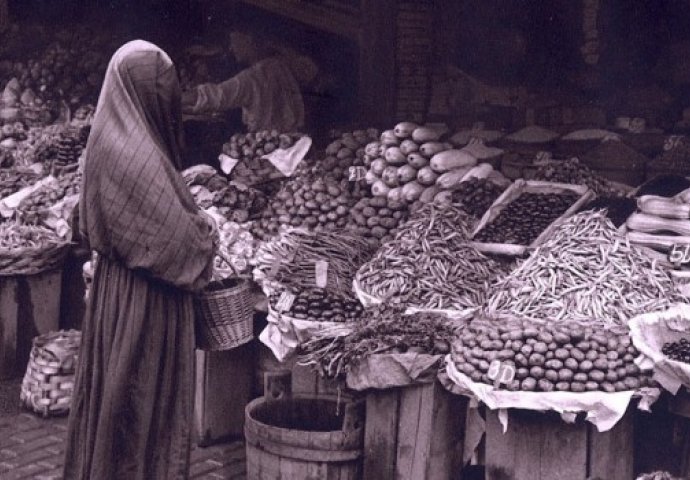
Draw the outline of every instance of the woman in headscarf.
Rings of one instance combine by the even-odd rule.
[[[82,332],[82,342],[69,422],[64,478],[83,480],[125,479],[129,480],[184,479],[188,477],[193,405],[194,320],[192,293],[204,287],[210,278],[215,247],[213,222],[199,212],[177,168],[181,165],[181,115],[180,92],[176,71],[169,57],[154,45],[140,40],[125,44],[113,55],[107,70],[86,151],[79,217],[81,235],[99,255]]]

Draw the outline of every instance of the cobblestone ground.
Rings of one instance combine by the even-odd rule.
[[[13,415],[0,417],[0,479],[5,480],[33,479],[38,480],[60,480],[65,443],[67,418],[44,419],[30,413],[23,412]],[[245,445],[241,440],[202,448],[196,446],[192,452],[192,462],[190,478],[208,480],[228,479],[233,480],[245,480]]]

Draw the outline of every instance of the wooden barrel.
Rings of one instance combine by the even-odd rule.
[[[249,403],[245,410],[246,466],[248,480],[317,480],[331,478],[343,480],[357,480],[361,478],[363,441],[364,435],[364,402],[339,401],[336,397],[318,397],[303,395],[297,395],[276,401],[261,397]]]

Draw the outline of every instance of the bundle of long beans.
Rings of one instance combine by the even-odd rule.
[[[329,232],[312,232],[300,229],[294,229],[283,232],[277,239],[261,245],[256,255],[257,269],[265,278],[289,288],[300,289],[307,289],[315,287],[315,264],[319,261],[328,262],[326,288],[346,296],[352,296],[352,280],[358,268],[372,256],[375,250],[375,245],[363,238],[345,231]]]
[[[403,303],[426,309],[462,309],[476,307],[485,301],[488,289],[497,276],[505,271],[503,265],[485,256],[468,244],[468,227],[470,220],[466,212],[455,204],[446,206],[427,204],[415,213],[411,219],[400,227],[394,239],[381,247],[372,260],[362,266],[356,277],[360,286],[365,293],[390,303]]]
[[[636,315],[668,307],[672,302],[688,300],[677,293],[668,271],[638,247],[629,244],[627,240],[601,211],[585,211],[562,222],[550,238],[509,275],[498,283],[487,305],[487,313],[554,322],[582,322],[607,326],[627,324],[628,320]]]
[[[299,364],[312,366],[324,376],[332,378],[342,377],[356,364],[367,356],[385,353],[407,353],[448,354],[458,326],[443,315],[425,313],[403,314],[403,308],[380,306],[366,311],[356,330],[346,335],[338,334],[325,329],[318,332],[308,341],[300,346]]]

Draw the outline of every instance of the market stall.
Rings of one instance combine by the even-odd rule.
[[[355,127],[334,129],[326,140],[308,131],[229,132],[210,160],[183,170],[182,175],[196,203],[218,226],[219,241],[211,284],[197,295],[196,439],[203,446],[233,435],[247,437],[249,477],[264,469],[278,479],[283,461],[296,477],[311,469],[345,472],[343,478],[451,479],[475,467],[488,479],[626,479],[641,474],[639,417],[652,423],[662,405],[682,420],[686,456],[690,351],[689,266],[690,262],[690,142],[673,128],[646,130],[644,119],[619,117],[575,122],[515,122],[509,127],[485,124],[479,117],[464,123],[424,121],[413,90],[399,85],[398,121],[388,95],[374,118],[387,117],[375,127],[362,120]],[[0,340],[0,377],[23,371],[30,358],[31,338],[59,328],[61,281],[65,258],[78,241],[73,215],[82,182],[79,160],[86,145],[102,72],[111,44],[100,37],[89,45],[62,31],[38,55],[23,62],[0,62]],[[347,8],[345,25],[317,20],[329,6],[283,7],[276,2],[245,2],[364,42],[373,26],[353,27],[362,10]],[[402,33],[427,29],[428,9],[401,2],[394,14]],[[373,54],[363,59],[360,72],[372,69]],[[586,60],[596,63],[597,50],[590,43]],[[670,473],[688,475],[687,461]],[[414,51],[428,41],[402,43]],[[286,424],[272,409],[291,418]],[[65,379],[61,395],[72,387]]]

